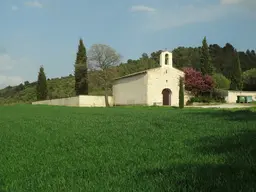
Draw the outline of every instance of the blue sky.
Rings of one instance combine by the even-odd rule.
[[[203,37],[207,37],[209,43],[216,43],[222,46],[227,42],[231,43],[239,50],[256,49],[256,0],[142,0],[30,0],[0,0],[0,21],[1,25],[0,36],[0,88],[10,85],[15,85],[27,80],[35,82],[40,65],[44,65],[47,78],[65,76],[73,72],[73,68],[79,37],[83,38],[87,51],[92,44],[98,43],[107,44],[114,48],[123,56],[123,60],[138,58],[143,52],[150,53],[157,50],[166,48],[170,50],[178,46],[199,46]]]

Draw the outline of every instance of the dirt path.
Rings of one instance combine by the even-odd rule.
[[[252,107],[255,105],[249,104],[220,104],[216,105],[206,105],[194,106],[190,106],[188,107],[197,108],[245,108]]]

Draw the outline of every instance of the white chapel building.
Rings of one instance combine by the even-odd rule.
[[[115,105],[146,105],[150,106],[155,105],[160,105],[179,106],[179,81],[180,77],[184,77],[184,72],[177,69],[173,67],[172,56],[172,52],[165,51],[160,54],[160,67],[155,68],[127,75],[114,80],[113,87],[113,99]]]

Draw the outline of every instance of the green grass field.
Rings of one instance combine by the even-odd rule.
[[[197,192],[216,191],[233,192],[240,191],[249,192],[256,191],[256,109],[237,110],[189,109],[183,110],[157,107],[97,108],[79,108],[40,106],[22,105],[18,106],[0,106],[0,192],[43,192],[116,191],[157,191],[185,191]]]

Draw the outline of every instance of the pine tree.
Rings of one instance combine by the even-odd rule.
[[[38,78],[36,90],[37,92],[37,98],[38,102],[40,100],[46,100],[47,98],[48,93],[47,86],[47,82],[46,77],[43,66],[41,66],[38,74]]]
[[[230,86],[231,90],[241,90],[243,89],[242,72],[240,62],[240,60],[238,52],[236,52],[235,56],[235,60],[233,70],[231,76],[231,84]]]
[[[82,39],[80,39],[79,42],[78,50],[75,63],[75,72],[74,77],[75,75],[75,89],[76,95],[88,95],[88,69],[87,60],[86,49],[85,47]]]
[[[180,78],[179,81],[179,108],[182,108],[180,109],[184,108],[184,83],[183,78]]]
[[[212,75],[214,70],[213,71],[213,67],[209,51],[209,49],[206,38],[205,36],[202,42],[202,45],[200,53],[200,65],[201,71],[203,75]]]

